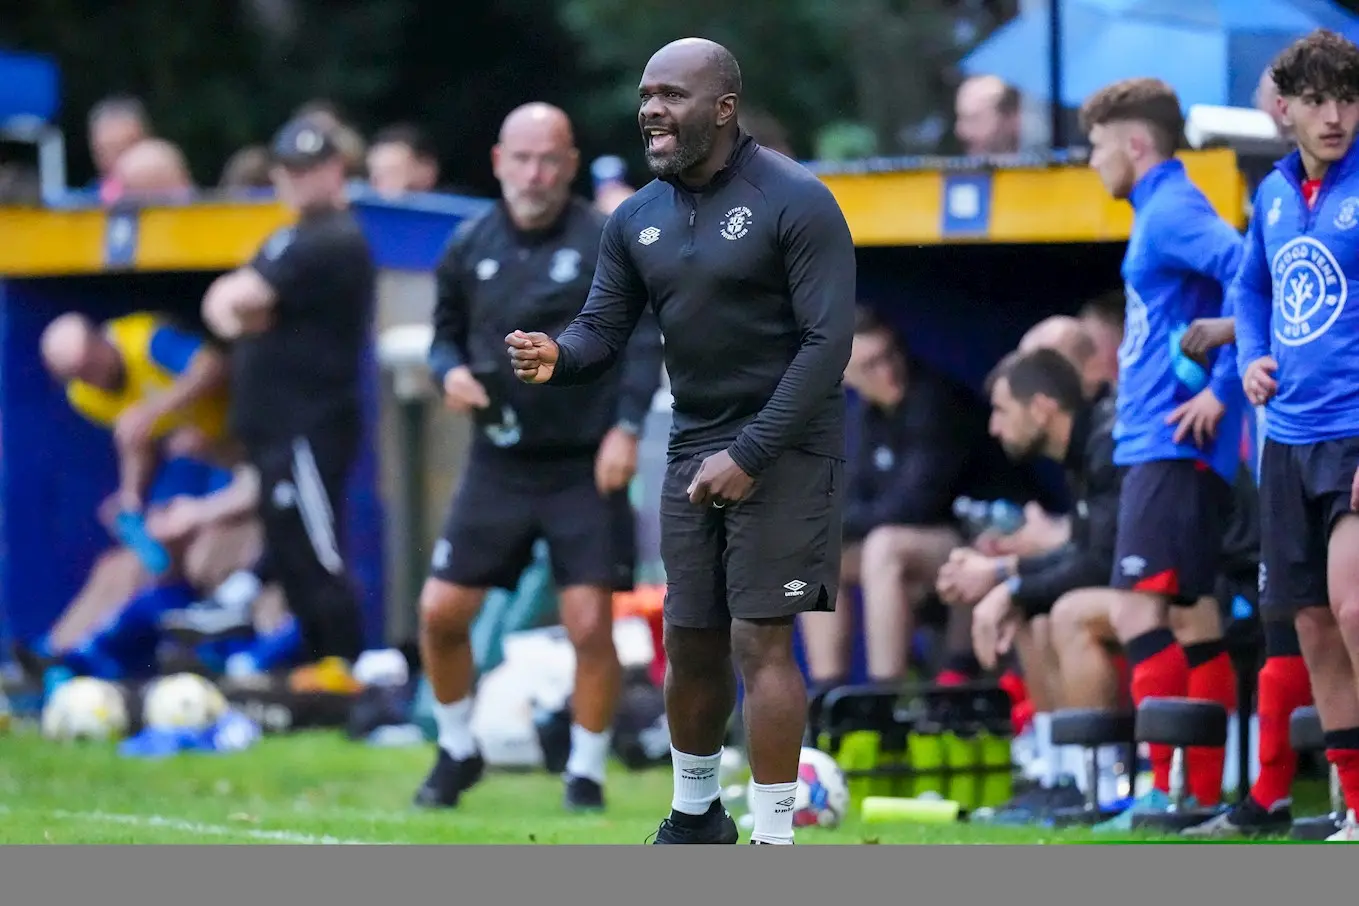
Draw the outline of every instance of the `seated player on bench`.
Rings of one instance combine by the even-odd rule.
[[[231,459],[226,424],[228,405],[226,356],[200,336],[177,327],[169,319],[143,311],[97,325],[84,315],[70,312],[53,319],[41,336],[41,353],[48,371],[64,386],[69,403],[84,418],[111,431],[118,459],[119,485],[110,506],[114,510],[113,525],[119,537],[133,547],[153,574],[169,568],[164,553],[144,535],[145,497],[161,460],[164,439],[186,428],[197,432],[192,445],[207,452],[206,460]]]
[[[1032,556],[988,559],[974,551],[958,550],[940,573],[939,591],[947,602],[965,605],[979,598],[972,613],[972,633],[976,656],[984,668],[994,669],[1000,657],[1015,650],[1036,709],[1034,722],[1038,745],[1034,786],[997,811],[996,820],[1009,823],[1033,820],[1056,809],[1081,807],[1080,771],[1067,778],[1051,743],[1050,716],[1060,694],[1054,686],[1053,658],[1047,637],[1046,613],[1064,593],[1106,579],[1112,563],[1122,470],[1113,463],[1113,397],[1106,392],[1089,399],[1079,373],[1069,359],[1054,349],[1039,348],[1027,353],[1013,353],[999,364],[987,381],[992,403],[990,429],[1010,456],[1021,462],[1044,457],[1063,464],[1075,503],[1068,541],[1055,549]]]
[[[1011,496],[1024,480],[986,433],[984,411],[965,387],[935,372],[910,354],[898,333],[866,309],[860,309],[845,381],[861,398],[858,454],[847,465],[844,540],[839,600],[834,611],[799,615],[811,678],[820,692],[846,681],[853,621],[848,589],[861,585],[867,668],[871,682],[897,681],[906,678],[916,610],[931,596],[939,567],[962,540],[951,508],[959,494],[980,498]],[[946,644],[948,658],[938,682],[966,681],[977,673],[969,636],[967,614],[952,613]]]

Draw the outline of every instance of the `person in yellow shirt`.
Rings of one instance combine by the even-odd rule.
[[[156,573],[169,566],[145,533],[142,521],[146,494],[160,463],[162,442],[174,434],[194,436],[192,446],[209,451],[208,456],[230,466],[227,430],[227,368],[225,355],[198,336],[153,313],[141,312],[109,320],[100,326],[78,312],[61,315],[46,328],[41,339],[41,354],[50,373],[65,386],[68,401],[76,411],[92,423],[111,429],[119,463],[119,486],[111,505],[117,508],[114,520],[118,533],[143,540],[131,544]]]
[[[226,440],[227,389],[226,356],[195,335],[154,314],[142,312],[120,317],[98,326],[82,314],[70,313],[59,316],[44,331],[41,342],[43,358],[50,373],[65,385],[70,405],[89,421],[112,430],[120,461],[119,505],[122,509],[139,512],[145,507],[143,497],[158,463],[159,443],[178,429],[195,429],[211,444]]]

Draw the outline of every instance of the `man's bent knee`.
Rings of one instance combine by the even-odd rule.
[[[605,588],[593,586],[572,586],[562,590],[559,594],[561,621],[579,658],[616,658],[613,634],[612,605],[611,593]]]
[[[1059,598],[1050,612],[1050,632],[1054,645],[1062,645],[1082,636],[1091,635],[1101,639],[1113,640],[1115,634],[1110,622],[1112,607],[1111,595],[1117,594],[1110,589],[1092,588],[1071,591]]]
[[[420,623],[422,632],[432,640],[446,643],[467,640],[471,624],[479,611],[485,594],[485,590],[468,588],[451,584],[438,579],[431,578],[426,580],[420,599]]]
[[[1110,611],[1110,622],[1120,642],[1125,643],[1146,633],[1166,626],[1167,603],[1161,596],[1122,590],[1113,590]]]

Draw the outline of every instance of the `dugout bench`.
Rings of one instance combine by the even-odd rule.
[[[1004,159],[891,159],[813,166],[838,199],[858,248],[860,298],[905,336],[913,354],[980,393],[986,374],[1032,324],[1050,315],[1075,313],[1088,300],[1121,286],[1120,264],[1133,216],[1129,204],[1110,199],[1095,175],[1078,157],[1031,155]],[[855,800],[867,795],[911,796],[930,791],[959,800],[964,809],[998,805],[1010,796],[1009,704],[999,687],[980,685],[952,692],[927,686],[887,687],[864,683],[862,632],[856,632],[850,685],[832,691],[813,704],[808,739],[835,754],[846,771]],[[1244,230],[1253,186],[1273,162],[1222,148],[1181,153],[1189,174],[1224,219]],[[1252,609],[1228,627],[1227,643],[1239,677],[1238,767],[1242,778],[1249,778],[1249,717],[1261,651],[1258,621]],[[1060,471],[1050,468],[1043,478],[1060,483]]]

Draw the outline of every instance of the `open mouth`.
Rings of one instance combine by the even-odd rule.
[[[677,137],[672,130],[663,127],[647,126],[643,131],[648,153],[662,155],[673,153],[677,142]]]

